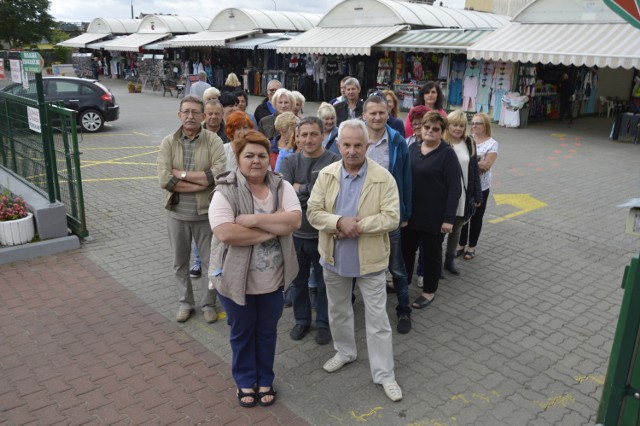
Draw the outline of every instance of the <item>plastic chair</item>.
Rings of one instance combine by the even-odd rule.
[[[615,105],[613,101],[609,100],[605,97],[604,96],[600,96],[601,105],[599,113],[599,117],[604,115],[605,108],[606,109],[607,117],[608,118],[610,117],[615,108]]]

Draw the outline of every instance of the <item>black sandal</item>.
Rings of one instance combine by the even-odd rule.
[[[434,300],[435,296],[430,300],[421,295],[413,302],[412,307],[412,308],[417,309],[421,309],[425,308]]]
[[[457,249],[455,252],[455,258],[457,258],[461,256],[465,253],[465,249],[464,247],[461,249]]]
[[[250,408],[255,407],[257,404],[258,399],[257,398],[256,391],[247,393],[243,392],[239,387],[237,390],[237,396],[239,403],[241,407]],[[243,401],[244,398],[252,398],[252,400],[248,402],[247,401]]]
[[[277,392],[272,388],[274,387],[270,387],[270,389],[266,391],[257,393],[257,398],[258,396],[257,402],[260,406],[265,407],[270,406],[274,404],[276,400],[276,396]],[[262,402],[262,398],[266,396],[274,396],[271,400],[267,402]]]

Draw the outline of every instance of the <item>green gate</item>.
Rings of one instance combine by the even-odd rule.
[[[0,164],[22,178],[27,183],[51,202],[58,201],[65,205],[68,227],[80,238],[88,236],[85,214],[81,175],[76,123],[76,112],[54,104],[42,102],[42,80],[40,76],[34,85],[32,80],[29,89],[19,96],[9,93],[0,92]],[[30,129],[29,113],[39,112],[41,133]]]
[[[638,257],[634,257],[625,269],[622,286],[624,290],[620,313],[611,353],[610,361],[597,417],[597,423],[607,426],[621,425],[628,426],[640,424],[640,302],[640,262]]]

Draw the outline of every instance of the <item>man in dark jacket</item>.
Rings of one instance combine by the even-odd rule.
[[[362,117],[363,107],[363,102],[360,98],[360,90],[361,90],[359,81],[355,78],[350,78],[345,81],[345,94],[346,100],[335,104],[334,107],[336,111],[336,127],[339,127],[340,123],[349,119],[354,119]]]
[[[411,310],[408,291],[408,277],[403,258],[400,240],[400,228],[406,226],[411,215],[411,196],[412,192],[411,169],[406,141],[399,133],[386,124],[389,115],[386,98],[374,94],[364,102],[363,115],[369,135],[369,145],[367,151],[367,156],[388,170],[394,177],[398,188],[400,204],[400,227],[389,233],[390,245],[389,271],[392,276],[395,291],[397,295],[398,303],[396,310],[398,318],[397,331],[402,334],[408,333],[411,329]]]
[[[270,102],[271,98],[276,91],[278,89],[282,87],[281,81],[275,80],[270,80],[267,86],[267,96],[256,108],[253,115],[257,123],[263,118],[274,113],[276,108]]]

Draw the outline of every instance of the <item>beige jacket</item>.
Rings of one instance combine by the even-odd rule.
[[[199,137],[196,141],[194,151],[195,171],[211,171],[211,185],[205,189],[196,193],[196,203],[198,215],[207,215],[209,204],[209,195],[214,188],[213,177],[225,170],[226,158],[222,141],[215,133],[202,129]],[[164,196],[165,207],[169,208],[170,199],[173,193],[172,191],[179,179],[172,175],[173,168],[183,170],[184,164],[183,151],[181,141],[182,127],[173,134],[166,136],[161,143],[157,159],[158,174],[160,187],[166,190]]]
[[[358,203],[358,214],[362,219],[358,222],[364,233],[359,238],[358,251],[361,275],[382,271],[387,267],[390,253],[390,245],[388,232],[398,228],[400,219],[399,198],[396,182],[392,175],[385,169],[373,161],[367,158],[367,171],[362,191]],[[311,225],[319,231],[319,240],[318,249],[321,257],[327,264],[334,265],[335,261],[333,256],[334,244],[334,235],[338,234],[337,223],[340,217],[334,213],[340,187],[342,168],[343,161],[338,161],[321,170],[315,184],[308,201],[307,216]]]

